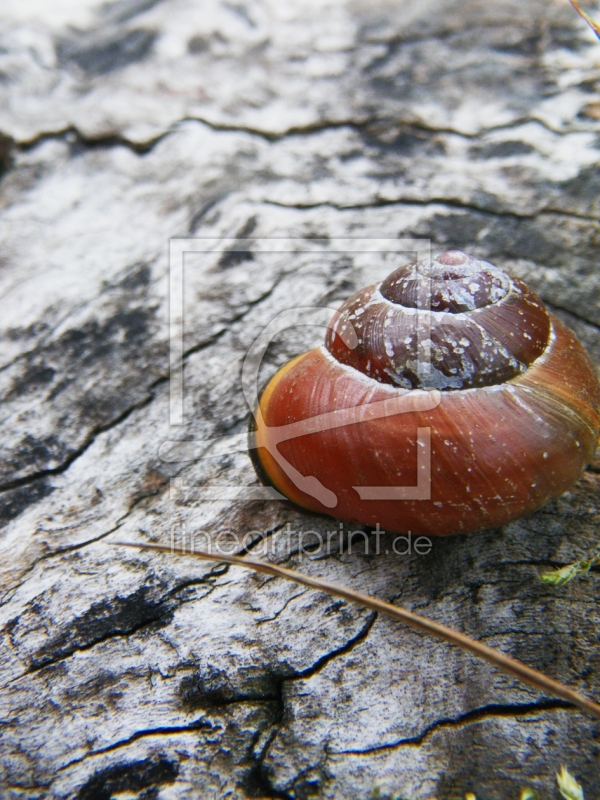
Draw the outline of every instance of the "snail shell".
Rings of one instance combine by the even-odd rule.
[[[278,371],[262,393],[256,418],[254,462],[264,479],[300,507],[395,532],[435,535],[455,534],[501,525],[536,509],[571,486],[593,458],[599,434],[600,386],[596,372],[582,345],[527,286],[491,264],[458,251],[448,251],[431,260],[403,266],[381,282],[354,294],[341,307],[323,345],[298,357]]]

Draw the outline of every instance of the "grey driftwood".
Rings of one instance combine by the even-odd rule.
[[[526,785],[557,798],[554,774],[564,763],[579,780],[588,800],[600,795],[598,723],[447,645],[315,591],[194,560],[107,546],[114,538],[165,543],[195,534],[198,542],[247,540],[257,554],[398,603],[493,645],[596,699],[600,696],[598,576],[591,575],[559,590],[540,583],[539,574],[598,550],[599,471],[592,466],[570,492],[528,518],[491,532],[434,541],[429,555],[396,555],[388,535],[378,556],[359,536],[328,552],[306,552],[299,532],[336,530],[338,524],[260,497],[248,454],[219,444],[203,458],[170,463],[159,459],[159,446],[172,439],[196,442],[245,431],[248,409],[239,383],[243,358],[254,340],[277,313],[298,306],[330,306],[390,270],[390,257],[336,251],[335,239],[419,237],[489,258],[528,281],[600,361],[600,225],[600,45],[566,0],[433,0],[297,2],[146,0],[30,2],[0,8],[0,193],[1,589],[0,797],[5,798],[337,798],[374,797],[516,799]],[[184,273],[185,426],[169,429],[169,237],[211,237],[210,252],[187,256]],[[322,336],[319,328],[295,328],[278,337],[268,351],[260,380]],[[251,239],[294,238],[287,252],[265,253]],[[236,252],[219,240],[247,238],[249,253]]]

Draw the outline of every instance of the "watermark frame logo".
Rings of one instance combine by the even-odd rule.
[[[255,260],[267,254],[283,254],[314,253],[316,258],[373,254],[396,257],[394,269],[409,261],[428,261],[431,257],[431,241],[427,239],[270,239],[266,238],[238,239],[179,238],[170,240],[169,257],[169,368],[170,374],[169,425],[175,435],[185,430],[183,365],[184,359],[184,313],[185,255],[202,254],[211,261],[224,252],[246,254],[251,253]],[[298,489],[314,497],[334,513],[338,498],[314,476],[302,474],[282,456],[277,446],[285,441],[309,434],[398,414],[430,410],[440,404],[440,391],[411,390],[392,398],[355,408],[341,409],[269,430],[269,453]],[[244,358],[241,377],[241,388],[249,408],[257,423],[263,424],[258,401],[260,366],[269,345],[275,336],[298,326],[315,325],[334,329],[337,308],[307,306],[283,310],[274,317],[252,344]],[[428,500],[431,496],[431,432],[429,427],[420,427],[415,431],[417,443],[417,486],[353,486],[363,500]],[[211,456],[242,452],[256,446],[252,434],[241,433],[200,441],[179,441],[175,438],[161,443],[158,456],[165,462],[190,462]],[[252,485],[212,485],[208,487],[189,487],[183,478],[172,478],[171,483],[171,498],[185,502],[193,496],[194,500],[207,501],[237,499],[279,501],[287,499],[271,487]],[[429,350],[429,313],[415,309],[419,317],[417,327],[420,373],[427,374],[431,368]],[[348,324],[343,332],[337,331],[350,349],[359,343],[355,330]],[[424,274],[420,290],[425,298],[429,297],[431,278]]]

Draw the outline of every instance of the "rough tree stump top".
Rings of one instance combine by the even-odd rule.
[[[310,251],[240,256],[216,244],[212,253],[188,257],[184,275],[186,425],[174,438],[201,440],[245,430],[247,410],[240,383],[241,361],[256,336],[278,312],[299,305],[332,305],[389,270],[387,259],[332,252],[326,241],[346,237],[431,237],[436,249],[459,247],[498,263],[528,281],[600,361],[599,189],[600,127],[600,45],[565,0],[403,0],[399,2],[230,2],[177,0],[5,2],[0,10],[0,240],[0,346],[2,530],[0,796],[8,798],[348,798],[395,795],[415,800],[461,798],[468,790],[485,800],[516,798],[524,785],[556,798],[554,773],[565,763],[591,799],[598,795],[599,724],[446,645],[317,592],[199,561],[107,547],[116,538],[169,542],[171,535],[263,532],[270,558],[395,601],[490,643],[596,698],[600,695],[598,583],[591,577],[557,590],[540,583],[539,573],[594,552],[598,545],[598,470],[589,469],[572,491],[528,518],[491,532],[436,541],[429,556],[374,555],[362,546],[316,558],[300,551],[297,531],[334,529],[337,523],[241,493],[237,499],[211,500],[217,486],[257,486],[247,454],[214,451],[212,457],[171,465],[158,459],[158,446],[169,438],[168,245],[169,237],[293,237],[318,240]],[[267,354],[264,376],[318,340],[322,332],[306,328],[279,337]]]

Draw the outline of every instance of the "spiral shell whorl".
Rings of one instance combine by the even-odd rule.
[[[381,295],[392,303],[406,307],[442,312],[458,313],[470,311],[494,304],[500,301],[510,292],[511,280],[507,274],[493,265],[459,251],[448,251],[433,259],[409,264],[401,267],[385,279],[380,285]]]
[[[433,259],[400,267],[379,285],[368,287],[347,300],[341,308],[333,330],[328,331],[326,347],[334,358],[381,383],[385,383],[408,389],[439,389],[445,391],[500,384],[524,372],[546,349],[551,331],[550,318],[540,299],[522,283],[490,264],[458,251],[448,251]],[[358,338],[358,347],[349,350],[338,334],[352,326]]]
[[[335,515],[343,520],[416,535],[447,535],[495,527],[533,511],[571,486],[594,456],[600,423],[600,385],[594,366],[573,333],[547,311],[532,290],[491,265],[452,250],[426,263],[403,266],[381,284],[358,292],[342,306],[323,347],[317,347],[280,368],[260,396],[260,415],[253,435],[260,472],[281,493],[303,508]],[[434,405],[375,415],[372,409],[408,401],[434,400]],[[356,348],[345,346],[342,329],[355,334]],[[428,353],[431,361],[429,373],[417,363]],[[412,388],[442,388],[444,392],[406,392]],[[315,484],[327,492],[327,503],[313,491]]]

